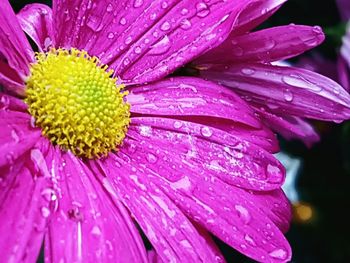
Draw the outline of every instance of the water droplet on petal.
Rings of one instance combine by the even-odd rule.
[[[114,34],[115,33],[111,32],[107,35],[108,39],[113,39],[114,38]]]
[[[188,14],[189,12],[189,10],[185,8],[184,7],[181,11],[181,14],[184,15]]]
[[[171,45],[169,37],[166,34],[160,41],[150,47],[150,49],[149,54],[154,55],[158,55],[163,54],[168,51]]]
[[[283,259],[281,260],[286,259],[287,255],[287,252],[283,249],[277,249],[269,253],[270,256],[274,258]]]
[[[256,246],[256,244],[254,240],[250,235],[246,234],[244,237],[244,238],[250,245],[255,246]]]
[[[251,68],[245,68],[241,69],[241,72],[246,75],[253,75],[255,72],[255,70]]]
[[[127,44],[127,45],[131,43],[132,41],[132,37],[130,36],[125,39],[125,44]]]
[[[187,19],[183,19],[181,22],[181,28],[185,30],[186,30],[190,29],[192,25],[190,21]]]
[[[147,161],[150,163],[156,163],[158,159],[154,154],[150,153],[148,153],[147,156]]]
[[[161,6],[164,10],[165,9],[168,7],[168,3],[164,1],[165,2],[162,2]]]
[[[49,217],[50,213],[50,210],[46,207],[42,207],[41,210],[41,215],[45,218]]]
[[[127,22],[126,18],[124,17],[122,17],[119,22],[121,25],[125,25]]]
[[[204,137],[208,137],[212,136],[213,132],[212,129],[206,126],[207,127],[202,127],[201,129],[201,133]]]
[[[140,54],[141,53],[141,49],[138,45],[136,48],[135,46],[135,52],[136,54]]]
[[[171,27],[170,23],[166,21],[161,25],[160,29],[161,27],[161,30],[166,31],[170,29]]]
[[[268,50],[269,50],[273,49],[276,45],[276,41],[273,39],[270,39],[266,40],[265,44],[265,48]]]
[[[287,102],[291,102],[293,99],[293,94],[289,89],[285,89],[283,92],[284,98]]]
[[[134,3],[134,7],[137,8],[141,7],[143,3],[143,0],[135,0]]]
[[[182,122],[180,121],[175,121],[174,124],[174,128],[178,128],[177,129],[182,127]]]
[[[202,2],[201,3],[197,3],[196,7],[197,11],[197,16],[202,18],[207,16],[210,12],[209,8],[208,8],[207,4],[206,4]]]
[[[91,233],[92,234],[98,236],[100,236],[102,232],[101,233],[101,229],[97,226],[96,225],[92,228]]]
[[[113,6],[110,2],[107,6],[106,11],[108,12],[112,12],[113,10]]]
[[[250,222],[251,218],[249,211],[244,207],[241,205],[235,205],[235,208],[238,213],[240,218],[242,219],[245,224],[248,224]]]

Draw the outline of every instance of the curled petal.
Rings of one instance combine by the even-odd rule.
[[[47,51],[49,46],[54,45],[53,23],[52,12],[51,8],[43,4],[29,4],[22,9],[17,16],[19,22],[24,32],[28,34],[38,46],[40,51]]]

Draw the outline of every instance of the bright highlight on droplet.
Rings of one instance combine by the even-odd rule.
[[[36,53],[36,63],[31,66],[31,74],[26,83],[26,96],[25,101],[28,106],[28,111],[35,119],[35,125],[42,129],[42,134],[48,138],[53,144],[58,145],[65,150],[69,150],[79,157],[96,158],[107,155],[111,151],[117,148],[123,142],[130,120],[130,105],[124,101],[124,97],[127,93],[122,91],[124,86],[116,84],[117,78],[112,78],[113,70],[107,70],[108,66],[104,65],[95,57],[90,57],[87,52],[74,49],[51,49],[48,53]]]

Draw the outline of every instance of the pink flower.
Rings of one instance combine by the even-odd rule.
[[[206,53],[194,62],[195,67],[200,71],[200,75],[209,80],[218,82],[224,86],[230,88],[237,93],[251,105],[267,125],[288,139],[298,138],[304,141],[309,146],[320,138],[313,128],[305,119],[312,119],[339,122],[350,118],[350,97],[346,90],[330,79],[311,71],[290,67],[273,65],[273,62],[290,58],[300,54],[320,44],[324,39],[324,35],[320,27],[314,27],[290,24],[292,25],[282,26],[250,32],[253,29],[265,19],[274,13],[286,0],[278,1],[252,1],[247,9],[241,12],[238,20],[234,25],[232,31],[222,44]]]
[[[288,202],[280,187],[284,179],[284,169],[272,154],[278,150],[276,137],[257,117],[255,111],[274,128],[312,140],[316,136],[312,128],[299,117],[339,120],[349,117],[349,96],[335,83],[317,74],[296,69],[271,66],[268,62],[299,54],[321,42],[324,36],[319,28],[292,25],[244,35],[272,14],[285,1],[156,1],[152,0],[118,1],[54,1],[52,10],[45,5],[35,4],[26,7],[16,17],[7,0],[2,0],[0,6],[0,80],[5,90],[1,93],[0,166],[0,227],[2,260],[35,262],[44,238],[46,262],[142,262],[159,258],[166,262],[215,262],[224,260],[211,238],[209,232],[247,256],[262,262],[285,262],[291,259],[291,250],[283,234],[288,228],[291,214]],[[212,49],[199,61],[218,65],[200,73],[214,80],[225,77],[222,85],[195,77],[165,76]],[[152,253],[148,256],[137,228],[146,234],[157,254]],[[38,45],[39,53],[35,55],[22,30]],[[233,86],[239,94],[251,99],[254,110],[233,91]]]

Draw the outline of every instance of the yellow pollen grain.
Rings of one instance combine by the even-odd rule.
[[[48,138],[54,145],[58,145],[65,150],[69,150],[77,156],[91,159],[101,157],[116,149],[123,142],[130,120],[130,105],[123,100],[127,92],[123,92],[124,85],[116,85],[117,79],[112,77],[113,71],[107,70],[108,66],[101,64],[96,57],[89,56],[87,52],[74,49],[51,49],[48,53],[36,53],[36,62],[31,67],[31,73],[26,83],[26,96],[25,101],[28,106],[28,111],[35,119],[35,125],[42,129],[42,134]]]

